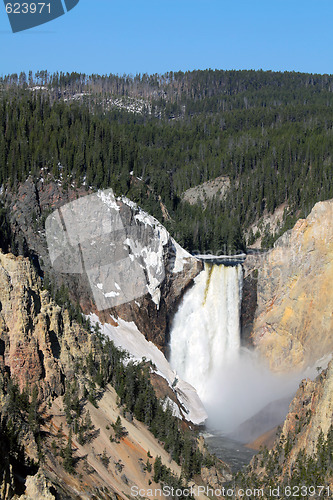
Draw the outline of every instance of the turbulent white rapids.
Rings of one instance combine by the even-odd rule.
[[[242,265],[230,266],[205,264],[205,268],[197,277],[194,285],[185,295],[181,304],[174,318],[170,341],[170,364],[182,378],[192,384],[197,390],[204,403],[210,397],[207,393],[210,380],[215,379],[224,367],[234,362],[239,353],[240,345],[240,314],[242,283]]]

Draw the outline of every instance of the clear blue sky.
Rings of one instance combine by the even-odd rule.
[[[253,69],[298,71],[316,73],[333,73],[333,0],[81,0],[76,7],[65,15],[40,27],[12,35],[2,0],[0,6],[0,75],[16,72],[43,69],[51,71],[73,71],[104,74],[109,73],[149,73],[212,68],[225,69]]]

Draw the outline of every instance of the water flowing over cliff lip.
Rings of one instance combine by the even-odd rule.
[[[192,255],[197,259],[206,263],[220,265],[231,266],[235,266],[241,264],[245,261],[247,256],[245,253],[241,253],[232,255],[213,255],[208,253],[206,254],[198,254]]]
[[[102,332],[112,340],[116,346],[126,350],[130,355],[130,359],[139,362],[145,359],[152,362],[155,366],[154,372],[164,378],[175,393],[180,404],[178,411],[174,406],[173,411],[174,415],[179,416],[179,411],[183,419],[197,425],[203,424],[208,416],[195,388],[188,383],[180,379],[172,369],[162,352],[151,342],[146,340],[143,334],[139,331],[134,322],[127,322],[119,318],[115,321],[119,326],[114,326],[108,323],[102,324],[99,320],[98,316],[90,313],[89,317],[92,324],[98,324]]]
[[[224,259],[226,260],[231,259],[238,260],[236,259],[241,259],[245,260],[248,254],[242,253],[231,255],[227,254],[225,255],[221,254],[215,255],[208,253],[206,254],[198,254],[192,255],[196,258],[200,260],[207,260]]]

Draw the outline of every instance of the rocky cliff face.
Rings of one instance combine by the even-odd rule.
[[[34,182],[30,178],[18,187],[17,193],[5,192],[3,196],[4,201],[10,212],[10,222],[14,240],[13,246],[20,255],[29,255],[36,267],[43,273],[47,273],[58,288],[63,284],[69,289],[71,297],[75,302],[79,302],[84,313],[98,313],[102,321],[111,321],[110,314],[114,317],[120,317],[127,321],[134,321],[139,329],[147,339],[153,341],[163,352],[168,342],[168,329],[174,311],[185,289],[190,286],[194,278],[202,269],[202,264],[181,249],[168,233],[162,225],[139,209],[135,204],[124,198],[116,201],[125,227],[133,224],[134,218],[138,231],[150,223],[158,248],[158,259],[163,269],[165,277],[158,287],[154,290],[155,295],[148,293],[137,300],[133,300],[118,306],[98,312],[95,305],[88,280],[85,274],[69,274],[55,270],[51,265],[45,233],[45,219],[51,213],[67,204],[83,196],[91,194],[91,191],[84,188],[77,189],[72,187],[66,190],[58,183],[49,180]]]
[[[241,320],[241,334],[242,344],[252,347],[253,341],[251,334],[253,329],[253,325],[257,308],[257,295],[258,273],[258,269],[253,267],[253,258],[251,269],[248,263],[252,260],[248,256],[243,266],[243,285],[242,292],[241,315],[240,322]]]
[[[90,349],[90,338],[84,330],[75,324],[71,324],[67,313],[61,314],[61,308],[54,303],[46,290],[42,290],[41,281],[28,259],[7,254],[0,253],[0,366],[2,377],[9,376],[18,383],[21,390],[28,386],[38,385],[41,395],[45,398],[51,395],[61,395],[64,389],[63,384],[64,376],[74,369],[76,360],[87,355]]]
[[[97,334],[93,336],[82,326],[70,320],[68,312],[59,306],[51,299],[48,291],[42,289],[42,281],[28,259],[0,252],[0,448],[9,459],[0,462],[0,495],[3,500],[16,499],[29,500],[33,498],[58,499],[95,497],[115,500],[130,497],[132,485],[147,490],[150,484],[158,488],[152,468],[157,457],[161,457],[162,463],[179,478],[181,468],[148,429],[146,425],[128,413],[119,403],[119,396],[110,384],[96,383],[90,374],[95,361],[110,367],[115,360],[109,352],[110,359],[101,359],[103,343]],[[201,481],[218,485],[230,478],[230,471],[227,465],[212,457],[205,450],[205,461],[214,463],[212,470],[207,466],[203,469]],[[112,429],[118,418],[122,421],[122,431],[124,438],[114,439]],[[18,461],[19,453],[12,447],[15,437],[22,461]],[[34,466],[27,465],[26,456],[36,461]],[[34,406],[33,387],[36,387],[38,400]],[[75,468],[75,474],[69,472],[68,463]],[[113,370],[121,374],[123,367]],[[42,456],[44,460],[37,465],[37,460]],[[159,397],[165,397],[161,387]],[[17,384],[18,388],[15,392],[12,384]],[[10,418],[15,424],[8,423]],[[79,425],[83,434],[78,431]]]
[[[316,204],[309,216],[304,220],[299,220],[293,229],[285,233],[276,243],[273,249],[265,254],[248,257],[245,267],[258,269],[257,292],[257,300],[258,304],[252,334],[253,343],[263,356],[266,357],[272,370],[290,370],[301,369],[333,351],[333,296],[332,292],[333,272],[333,200]]]
[[[296,394],[290,405],[288,414],[281,430],[278,434],[271,450],[263,450],[253,458],[247,470],[246,478],[256,479],[266,490],[270,480],[274,479],[274,487],[284,484],[290,484],[299,487],[303,485],[308,487],[325,486],[332,486],[333,480],[332,460],[333,448],[333,362],[330,362],[327,369],[322,372],[314,381],[307,379],[302,381]]]
[[[13,498],[14,493],[23,489],[23,478],[32,472],[32,468],[25,465],[24,455],[37,462],[38,457],[38,449],[27,417],[18,417],[23,413],[26,403],[20,398],[19,393],[32,394],[33,389],[37,388],[37,397],[45,419],[49,419],[48,406],[55,397],[61,397],[65,390],[65,380],[72,377],[78,361],[86,359],[91,348],[91,337],[82,327],[70,321],[68,313],[64,311],[51,299],[48,291],[42,289],[41,280],[28,259],[0,253],[0,432],[4,441],[3,445],[7,444],[6,461],[0,466],[0,494],[3,499]],[[16,434],[10,424],[4,424],[11,419],[20,427],[20,432]],[[10,394],[12,384],[17,384],[18,392]],[[54,498],[48,490],[42,498]],[[13,440],[17,442],[18,452],[13,451]],[[21,458],[20,464],[16,456],[16,452]],[[34,480],[30,479],[31,488]]]
[[[315,456],[317,450],[318,440],[321,433],[326,438],[333,423],[333,362],[330,362],[327,369],[322,372],[314,381],[307,379],[302,381],[296,394],[289,408],[289,412],[284,423],[282,430],[282,434],[286,437],[289,435],[293,443],[288,460],[289,464],[294,463],[299,452],[304,449],[307,455]]]

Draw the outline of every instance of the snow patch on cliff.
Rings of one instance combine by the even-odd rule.
[[[118,205],[115,197],[112,192],[112,190],[108,190],[101,191],[100,189],[97,193],[97,197],[100,198],[103,203],[108,207],[113,209],[117,211],[121,210],[120,209],[119,205]]]
[[[167,396],[163,402],[163,408],[165,412],[167,408],[170,408],[172,412],[172,415],[177,417],[177,418],[181,419],[183,418],[178,405]]]
[[[170,235],[164,226],[156,219],[144,211],[135,203],[125,197],[120,197],[116,199],[130,207],[134,214],[134,220],[151,228],[154,235],[153,244],[149,246],[145,246],[139,241],[135,241],[128,237],[124,242],[130,249],[135,258],[142,258],[147,272],[147,289],[151,296],[155,304],[159,307],[160,297],[160,291],[159,286],[163,280],[165,271],[164,266],[165,264],[164,259],[166,252],[169,252],[169,259],[173,263],[172,272],[177,273],[181,272],[187,259],[193,257],[177,243]]]
[[[175,255],[174,266],[172,272],[174,273],[178,273],[182,271],[183,270],[186,259],[192,258],[191,254],[184,249],[172,238],[171,238],[173,246],[175,249]]]
[[[144,336],[138,329],[134,322],[126,322],[120,318],[114,319],[118,324],[118,326],[114,326],[108,323],[101,324],[97,315],[90,313],[89,318],[92,325],[99,324],[101,332],[112,340],[116,346],[125,350],[129,353],[130,359],[139,362],[144,359],[151,362],[155,365],[154,372],[166,379],[169,385],[174,391],[181,406],[177,416],[198,425],[203,423],[207,419],[207,414],[199,397],[195,389],[188,383],[178,378],[161,351],[151,342],[146,340]],[[175,409],[173,406],[173,413]]]

